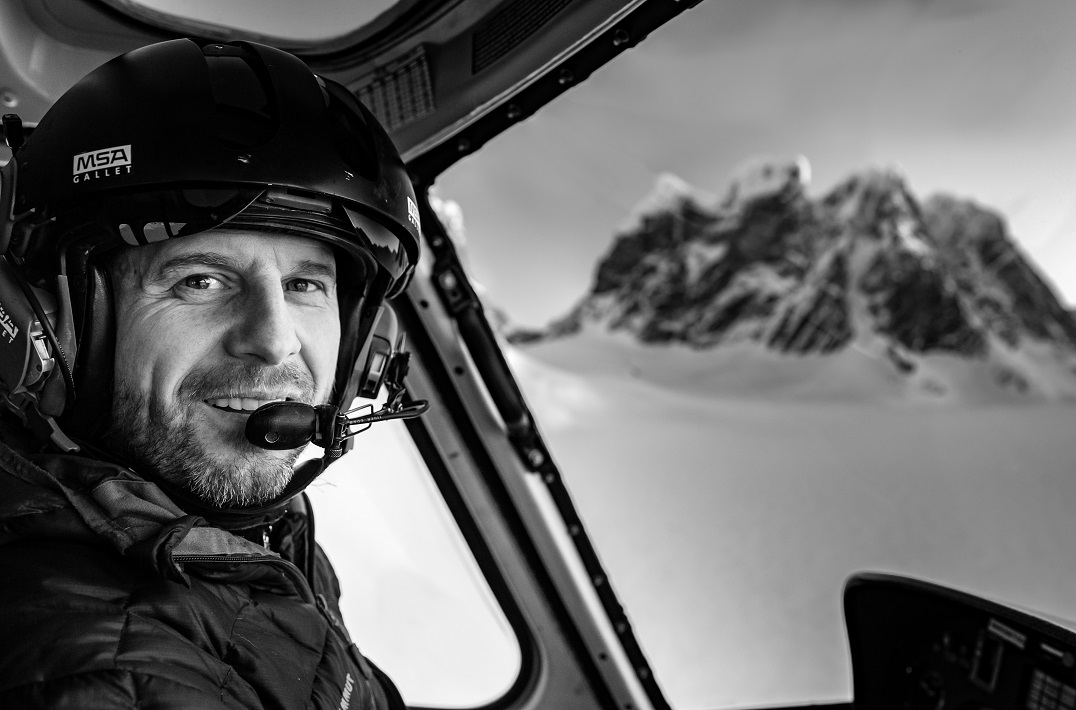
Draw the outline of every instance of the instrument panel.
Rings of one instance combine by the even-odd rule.
[[[1039,617],[971,595],[923,581],[893,575],[861,574],[853,576],[845,586],[844,610],[851,651],[855,709],[936,710],[1076,710],[1076,632]]]

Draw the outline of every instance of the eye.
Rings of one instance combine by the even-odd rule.
[[[223,284],[217,279],[211,276],[202,274],[196,274],[185,277],[181,282],[184,287],[196,290],[206,290],[223,288]]]
[[[285,290],[302,293],[306,293],[320,290],[324,290],[324,286],[318,282],[300,278],[288,280],[285,284]]]

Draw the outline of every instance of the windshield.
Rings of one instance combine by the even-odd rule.
[[[145,20],[181,31],[186,31],[206,25],[240,31],[287,43],[297,41],[308,42],[333,40],[363,27],[395,4],[395,0],[365,0],[361,2],[350,2],[346,0],[307,0],[301,3],[288,0],[231,0],[225,3],[214,0],[185,0],[181,3],[171,0],[104,0],[124,11]]]
[[[503,696],[519,675],[522,660],[518,640],[499,606],[402,422],[378,422],[376,433],[357,436],[354,451],[332,466],[307,491],[316,511],[318,540],[333,564],[341,585],[341,610],[346,624],[364,653],[388,673],[410,707],[481,707]],[[318,456],[321,449],[309,448],[303,457]]]
[[[874,570],[907,574],[1076,620],[1075,516],[1076,326],[1067,308],[1076,294],[1076,160],[1076,96],[1068,89],[1076,52],[1070,37],[1076,7],[1067,2],[899,2],[707,0],[442,176],[436,191],[514,369],[671,705],[686,709],[850,699],[852,694],[841,610],[841,586],[853,571]]]

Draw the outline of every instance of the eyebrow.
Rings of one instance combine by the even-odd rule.
[[[165,260],[153,270],[153,278],[160,279],[165,277],[172,272],[193,267],[220,267],[240,272],[241,267],[238,261],[232,257],[215,252],[199,252],[191,254],[176,256]],[[335,264],[317,260],[304,259],[296,263],[289,271],[311,276],[335,279],[337,272]]]
[[[322,261],[310,260],[302,260],[296,264],[292,270],[305,275],[318,276],[335,279],[337,272],[334,262],[332,265]]]
[[[192,254],[177,256],[167,259],[159,264],[152,271],[152,278],[157,279],[165,277],[171,272],[193,267],[219,267],[235,269],[239,266],[234,259],[215,252],[200,252]]]

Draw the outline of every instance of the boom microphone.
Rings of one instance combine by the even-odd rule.
[[[288,401],[270,402],[262,406],[249,415],[245,430],[245,436],[250,443],[261,448],[273,450],[284,450],[297,448],[311,441],[317,432],[317,411],[314,406],[300,402]]]
[[[417,400],[405,405],[394,399],[377,411],[369,414],[351,417],[360,408],[341,414],[337,408],[330,405],[314,406],[300,402],[288,401],[271,402],[250,413],[245,429],[245,436],[250,443],[261,448],[272,450],[294,449],[311,442],[330,451],[339,449],[341,442],[358,434],[352,427],[368,425],[380,421],[417,417],[424,413],[430,406],[426,400]]]

